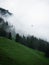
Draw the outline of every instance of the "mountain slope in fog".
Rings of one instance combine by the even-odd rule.
[[[3,8],[0,8],[0,15],[7,15],[5,16],[9,15],[8,16],[13,14],[11,13],[7,10]]]

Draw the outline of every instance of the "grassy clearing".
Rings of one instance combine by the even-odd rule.
[[[40,52],[36,50],[31,49],[20,44],[15,42],[12,40],[11,40],[4,38],[0,38],[0,65],[49,65],[49,59],[45,57],[44,58],[44,53],[42,52]]]

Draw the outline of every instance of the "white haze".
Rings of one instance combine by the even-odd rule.
[[[19,32],[21,34],[28,34],[33,35],[39,38],[45,39],[45,40],[49,41],[49,0],[0,0],[0,7],[4,8],[8,10],[12,13],[13,13],[13,16],[9,18],[8,19],[9,22],[14,25],[15,29],[17,33]]]

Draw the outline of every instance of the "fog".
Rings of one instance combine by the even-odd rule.
[[[9,21],[10,25],[11,23],[14,27],[16,32],[21,34],[28,35],[33,35],[39,38],[41,38],[45,40],[49,41],[49,0],[0,0],[0,7],[4,8],[8,10],[12,13],[14,14],[10,17],[9,18],[5,18]]]

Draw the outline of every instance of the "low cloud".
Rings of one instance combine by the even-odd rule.
[[[2,7],[8,10],[12,13],[13,13],[13,16],[10,18],[8,18],[9,23],[13,24],[15,28],[16,32],[18,32],[22,34],[28,34],[33,35],[37,37],[45,39],[49,41],[49,0],[0,0],[0,7]]]

